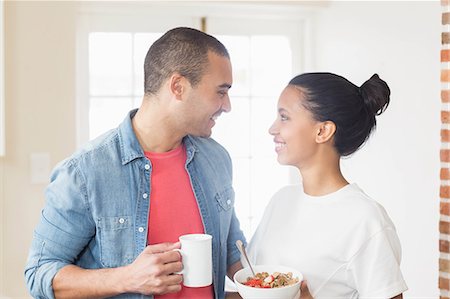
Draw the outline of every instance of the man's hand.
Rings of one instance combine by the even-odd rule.
[[[56,299],[65,298],[76,299],[89,298],[91,299],[112,297],[123,293],[160,294],[177,292],[181,290],[182,275],[172,274],[182,270],[181,255],[172,249],[180,248],[180,243],[165,243],[155,245],[147,246],[132,264],[123,267],[98,269],[84,269],[74,265],[68,265],[59,270],[53,280],[53,288],[54,294]]]
[[[180,247],[180,243],[163,243],[161,244],[151,245],[147,246],[144,250],[136,259],[133,263],[123,268],[124,274],[124,293],[137,293],[147,295],[162,295],[162,294],[179,292],[181,289],[182,276],[174,273],[183,270],[180,253],[172,250]]]

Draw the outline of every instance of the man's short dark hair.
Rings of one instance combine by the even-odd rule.
[[[192,86],[194,86],[199,83],[204,71],[208,65],[208,51],[212,51],[216,54],[229,58],[228,52],[224,45],[214,37],[198,30],[184,27],[179,27],[168,31],[163,36],[153,43],[146,55],[144,66],[144,90],[146,94],[156,94],[162,86],[163,82],[176,72],[187,78]]]

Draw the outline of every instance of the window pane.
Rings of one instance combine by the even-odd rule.
[[[90,99],[89,122],[89,134],[90,140],[109,130],[118,126],[132,107],[132,98],[94,98],[96,97]]]
[[[139,108],[141,105],[141,104],[143,97],[141,96],[137,96],[139,97],[134,97],[133,100],[132,107],[131,109]]]
[[[268,132],[277,115],[277,97],[273,96],[274,97],[262,97],[252,98],[251,103],[252,114],[251,131],[251,141],[253,145],[252,148],[251,155],[257,157],[274,157],[274,146],[273,137]]]
[[[225,46],[229,52],[232,65],[233,73],[233,85],[230,91],[230,96],[248,96],[250,93],[250,36],[216,36]]]
[[[94,96],[105,95],[131,95],[131,58],[132,60],[131,50],[132,46],[130,33],[109,33],[97,32],[89,34],[89,73],[90,95]]]
[[[133,67],[134,71],[134,95],[144,95],[144,63],[147,52],[150,47],[163,33],[136,33],[134,36],[134,40],[133,59],[134,63]]]
[[[212,130],[212,136],[227,149],[232,157],[248,157],[250,153],[250,112],[249,99],[244,97],[236,97],[231,99],[231,103],[232,109],[230,113],[224,113],[220,116]]]
[[[246,237],[250,238],[252,234],[251,227],[251,223],[252,219],[251,215],[250,178],[250,160],[247,158],[233,158],[233,185],[235,192],[235,207],[236,213],[241,225],[241,229],[243,230]]]
[[[275,153],[269,158],[253,158],[251,161],[251,171],[250,175],[251,179],[251,214],[252,218],[251,225],[251,234],[253,234],[263,215],[265,207],[266,207],[274,193],[278,191],[281,187],[286,185],[289,180],[289,173],[288,171],[289,167],[280,165],[277,161]]]
[[[292,56],[290,44],[288,38],[284,36],[252,36],[251,41],[251,66],[252,70],[251,83],[251,91],[252,95],[267,96],[278,96],[282,88],[286,86],[292,74]]]
[[[276,117],[276,108],[279,95],[292,75],[292,55],[288,38],[281,35],[242,35],[217,35],[227,48],[230,54],[233,70],[233,86],[230,91],[232,112],[222,114],[212,131],[212,136],[228,150],[233,160],[233,180],[236,197],[235,207],[243,230],[248,239],[252,236],[272,195],[283,185],[289,181],[289,168],[278,164],[274,150],[273,138],[267,131]],[[90,88],[89,135],[91,139],[117,126],[124,118],[129,110],[140,106],[144,90],[144,59],[149,48],[163,33],[106,33],[98,32],[89,34],[89,76]]]

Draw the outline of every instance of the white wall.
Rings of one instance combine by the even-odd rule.
[[[41,2],[9,1],[5,3],[6,53],[6,156],[0,158],[0,225],[3,237],[1,245],[3,255],[1,268],[3,288],[0,292],[0,297],[5,296],[11,298],[29,298],[25,287],[23,271],[31,240],[33,229],[37,223],[44,200],[44,189],[47,183],[33,184],[31,180],[29,159],[31,154],[45,152],[50,154],[51,167],[75,150],[75,10],[71,2]]]
[[[375,72],[387,81],[391,89],[391,104],[384,114],[378,118],[378,128],[365,148],[343,163],[344,172],[351,180],[356,182],[371,196],[384,205],[397,227],[403,249],[402,269],[409,288],[405,298],[438,298],[438,261],[439,181],[440,115],[440,54],[441,10],[439,1],[419,2],[335,2],[318,13],[315,20],[314,71],[330,71],[344,76],[359,86]]]
[[[384,205],[396,224],[403,247],[403,268],[410,290],[405,294],[406,298],[438,298],[437,279],[438,273],[439,163],[440,100],[439,65],[440,35],[440,3],[436,2],[341,2],[319,7],[313,23],[315,42],[310,52],[315,55],[305,65],[311,66],[311,70],[328,70],[344,75],[359,85],[375,71],[390,84],[392,91],[392,102],[386,113],[380,117],[378,130],[366,148],[344,163],[345,173]],[[35,2],[7,1],[6,7],[6,157],[0,158],[0,254],[0,293],[12,298],[27,298],[22,272],[33,230],[44,202],[43,191],[45,184],[30,184],[29,155],[34,152],[49,152],[52,166],[75,149],[75,33],[77,6],[70,2]]]

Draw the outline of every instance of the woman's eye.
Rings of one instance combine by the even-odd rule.
[[[285,121],[288,120],[288,117],[284,115],[280,115],[280,117],[281,121]]]

